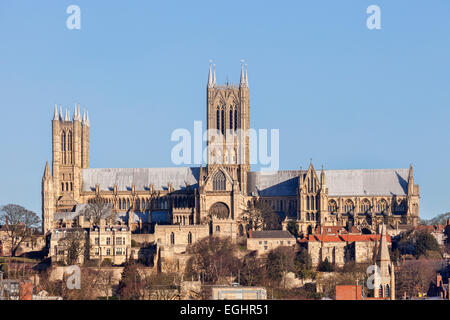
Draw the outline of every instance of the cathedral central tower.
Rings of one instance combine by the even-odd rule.
[[[224,168],[234,180],[238,182],[242,193],[247,193],[247,173],[250,169],[250,153],[249,149],[250,139],[249,133],[250,125],[250,114],[249,91],[247,71],[242,64],[241,68],[240,85],[235,85],[227,83],[223,85],[216,85],[215,67],[210,66],[207,87],[207,128],[208,132],[207,151],[208,172],[215,169],[218,166]]]

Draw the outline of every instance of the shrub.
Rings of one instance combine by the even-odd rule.
[[[111,259],[110,258],[107,258],[103,259],[103,260],[101,264],[101,266],[112,266],[112,264],[113,264]]]

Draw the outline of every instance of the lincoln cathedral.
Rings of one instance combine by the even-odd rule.
[[[242,66],[239,85],[229,84],[216,84],[215,68],[210,66],[206,90],[207,130],[212,129],[227,139],[208,139],[208,164],[194,167],[150,168],[89,168],[90,152],[90,120],[87,112],[81,113],[79,106],[75,106],[73,114],[55,107],[52,123],[52,164],[46,163],[42,184],[42,209],[43,231],[47,234],[75,219],[90,200],[100,196],[109,203],[117,218],[116,224],[127,226],[135,233],[154,235],[155,241],[161,243],[191,243],[209,234],[230,237],[235,241],[246,234],[247,227],[241,218],[243,213],[251,203],[257,200],[267,202],[282,219],[284,230],[289,222],[295,222],[302,235],[313,234],[325,226],[357,228],[362,234],[375,234],[382,223],[395,228],[399,226],[416,226],[419,221],[419,186],[414,182],[413,167],[396,169],[364,169],[330,170],[323,168],[315,168],[312,161],[306,169],[265,172],[252,171],[249,160],[250,156],[249,137],[234,135],[238,131],[250,130],[250,91],[246,67]]]

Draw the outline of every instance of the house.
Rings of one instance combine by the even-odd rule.
[[[260,254],[266,253],[281,246],[294,246],[296,243],[296,238],[289,232],[285,230],[274,230],[258,231],[254,231],[250,230],[249,234],[249,238],[247,240],[247,250],[256,251]]]

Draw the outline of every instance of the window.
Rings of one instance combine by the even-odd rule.
[[[230,109],[229,115],[230,113],[229,122],[229,127],[231,131],[233,128],[233,111]],[[231,105],[230,107],[232,107]]]
[[[106,239],[106,244],[109,245],[111,244],[111,239],[112,238],[108,237]]]
[[[216,191],[221,191],[226,190],[226,185],[225,176],[223,172],[221,171],[219,171],[214,175],[213,180],[213,190]]]
[[[235,109],[234,112],[234,129],[237,130],[237,109]]]
[[[383,297],[383,287],[384,286],[380,285],[379,290],[379,297]]]
[[[123,243],[122,242],[122,238],[120,237],[116,237],[116,245],[122,245]]]
[[[95,239],[95,245],[99,245],[99,239],[97,236]]]
[[[354,208],[353,202],[351,200],[347,200],[345,203],[344,207],[344,211],[347,213],[351,213],[353,212]]]
[[[99,254],[99,248],[95,248],[95,255],[98,256]]]
[[[267,250],[269,248],[266,246],[264,246],[264,250]]]
[[[112,249],[108,248],[106,250],[106,255],[109,255],[107,256],[111,255],[111,250]]]
[[[262,245],[262,241],[259,241],[259,245]]]
[[[370,204],[369,200],[365,199],[364,199],[361,204],[361,211],[362,213],[366,213],[368,212],[370,208]]]
[[[388,283],[386,286],[386,297],[390,297],[390,289]]]
[[[170,243],[171,245],[175,245],[175,236],[173,232],[172,232],[170,236]]]
[[[386,200],[382,199],[382,200],[378,202],[378,212],[380,213],[384,213],[387,209],[387,204]]]
[[[116,255],[122,255],[124,253],[122,249],[123,248],[116,248]]]
[[[216,232],[220,232],[220,226],[216,226]]]
[[[220,131],[220,114],[219,107],[217,107],[217,120],[216,125],[217,131]]]
[[[221,130],[223,136],[225,133],[225,113],[223,109],[222,108],[221,117],[222,117],[221,121],[222,119],[221,124]]]
[[[335,201],[334,200],[330,200],[332,201],[329,201],[328,205],[328,209],[330,213],[335,213],[337,210],[337,205]]]
[[[192,244],[192,234],[190,231],[188,234],[188,244]]]

